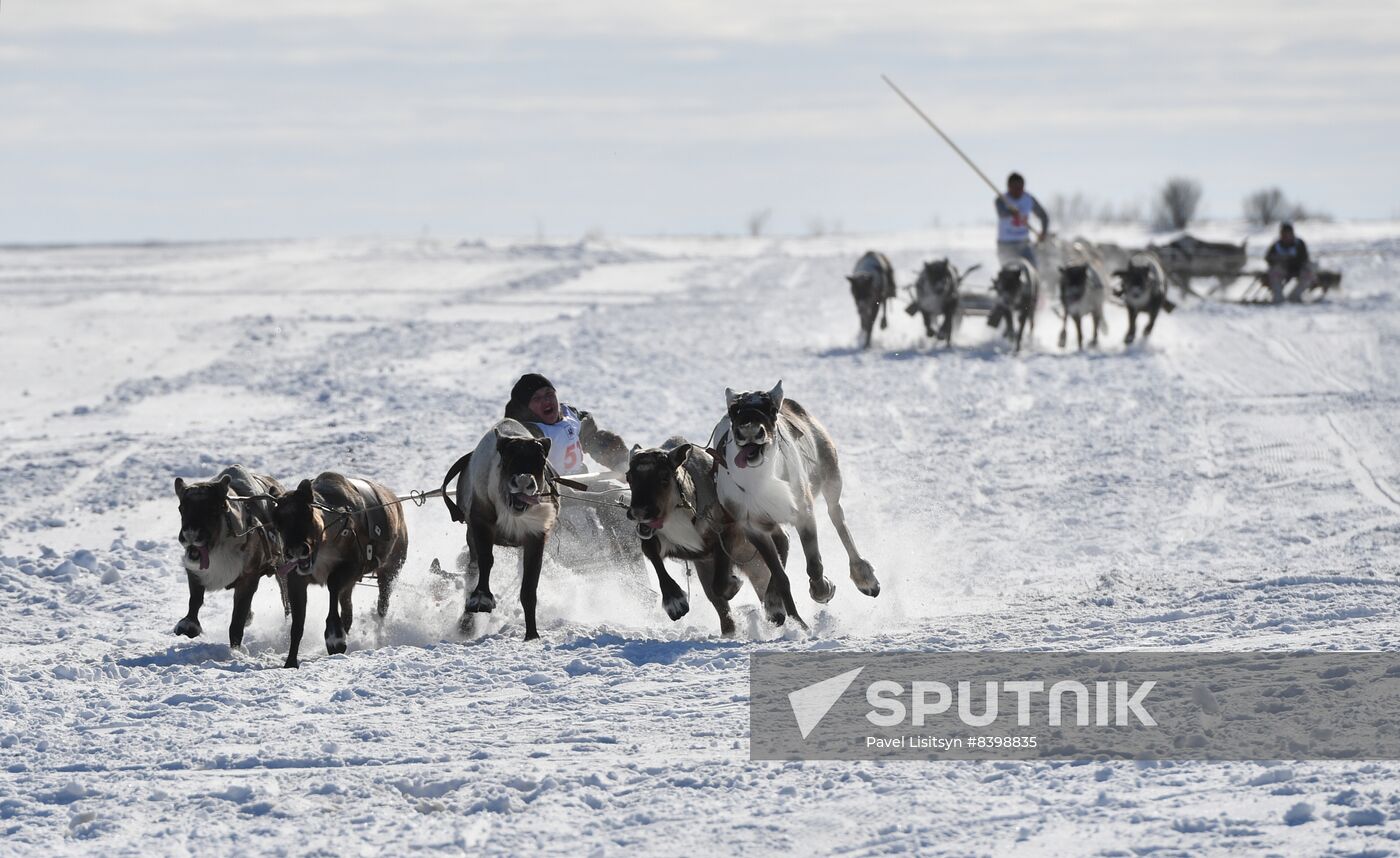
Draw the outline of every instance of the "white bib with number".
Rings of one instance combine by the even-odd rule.
[[[584,473],[587,469],[584,463],[584,453],[581,442],[581,422],[577,411],[569,406],[560,404],[562,418],[554,424],[535,423],[545,436],[551,440],[551,446],[548,458],[551,464],[560,475],[568,475]]]

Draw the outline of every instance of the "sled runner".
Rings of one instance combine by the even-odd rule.
[[[1264,270],[1244,272],[1250,279],[1237,303],[1249,305],[1272,305],[1273,298],[1268,281],[1268,272]],[[1322,300],[1330,290],[1340,290],[1342,275],[1340,271],[1319,269],[1315,273],[1314,281],[1303,297],[1302,303],[1312,303]],[[1285,285],[1292,281],[1292,277]]]
[[[561,484],[559,491],[561,506],[559,523],[553,538],[547,545],[547,552],[558,563],[577,572],[603,571],[623,566],[635,566],[641,570],[643,558],[635,532],[636,525],[625,517],[630,493],[623,473],[610,471],[569,476],[571,480],[582,485],[582,489]]]

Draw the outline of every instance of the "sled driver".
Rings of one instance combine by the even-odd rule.
[[[585,474],[589,469],[584,462],[585,453],[611,471],[626,471],[629,463],[628,447],[619,435],[598,428],[591,414],[559,401],[554,385],[540,373],[526,373],[514,384],[503,416],[519,421],[536,436],[550,438],[549,464],[562,476]],[[579,570],[599,565],[640,564],[641,553],[631,524],[620,505],[567,499],[572,492],[566,489],[559,517],[559,537],[548,543],[552,555],[563,565]],[[617,501],[625,483],[602,474],[598,479],[589,481],[590,489],[598,500]]]
[[[538,437],[548,437],[551,441],[549,462],[560,475],[574,475],[588,472],[583,455],[588,454],[609,470],[626,471],[628,464],[628,449],[620,435],[598,428],[591,414],[559,402],[555,388],[547,378],[537,373],[527,373],[519,378],[513,388],[503,416],[519,421]]]
[[[1293,225],[1287,221],[1280,224],[1279,239],[1267,250],[1265,259],[1269,267],[1267,277],[1274,305],[1284,302],[1284,287],[1288,279],[1296,279],[1296,285],[1286,297],[1291,302],[1300,302],[1305,294],[1316,284],[1316,271],[1311,261],[1305,242],[1296,237]]]

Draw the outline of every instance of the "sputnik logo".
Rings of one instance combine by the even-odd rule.
[[[788,697],[799,729],[804,740],[809,736],[857,677],[864,670],[862,666],[789,693]]]

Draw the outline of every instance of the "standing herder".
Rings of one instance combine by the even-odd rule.
[[[1296,285],[1287,297],[1290,302],[1301,302],[1303,295],[1316,284],[1316,271],[1310,260],[1306,243],[1296,237],[1292,223],[1285,222],[1280,225],[1279,239],[1266,251],[1265,260],[1269,266],[1267,277],[1275,305],[1284,301],[1283,287],[1290,278],[1296,278]]]
[[[1031,238],[1030,218],[1033,214],[1041,220],[1041,236],[1049,235],[1049,221],[1048,214],[1034,197],[1025,191],[1025,180],[1019,173],[1012,172],[1008,177],[1006,193],[996,198],[995,203],[998,220],[997,249],[999,265],[1003,266],[1018,258],[1024,259],[1034,266],[1038,266]]]

